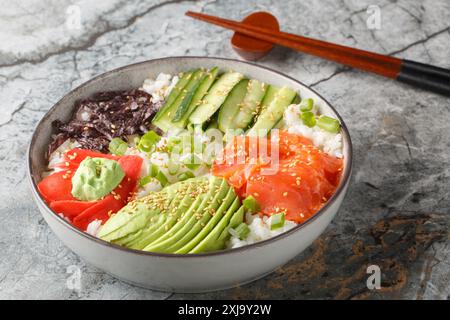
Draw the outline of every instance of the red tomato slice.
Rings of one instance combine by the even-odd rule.
[[[119,157],[107,154],[98,153],[94,151],[76,148],[68,151],[64,154],[63,161],[56,166],[71,169],[55,173],[41,181],[38,185],[39,191],[55,212],[65,214],[63,215],[73,221],[73,224],[83,230],[86,230],[88,224],[96,219],[102,220],[102,224],[109,219],[110,214],[118,211],[127,203],[133,191],[135,190],[140,173],[143,160],[141,157],[132,155]],[[91,157],[106,158],[118,161],[119,164],[125,173],[125,177],[117,187],[111,193],[103,199],[98,201],[80,201],[74,198],[71,194],[72,185],[71,181],[73,174],[79,166],[79,165],[87,156]]]
[[[119,157],[107,154],[104,154],[89,150],[79,149],[73,149],[64,154],[64,160],[68,161],[61,162],[58,166],[70,168],[72,172],[75,172],[81,162],[87,157],[107,158],[118,161],[119,164],[125,173],[125,177],[114,191],[124,201],[126,201],[130,194],[135,189],[143,161],[141,157],[132,155]],[[70,191],[71,189],[71,181],[70,183]]]
[[[125,156],[120,158],[118,162],[120,166],[121,166],[125,173],[125,177],[124,178],[119,185],[119,186],[114,189],[114,193],[121,199],[127,203],[131,199],[129,199],[132,194],[136,188],[137,184],[138,177],[139,177],[143,160],[140,156]]]
[[[101,220],[103,225],[106,221],[110,218],[111,214],[115,213],[121,209],[124,205],[123,201],[115,199],[113,195],[109,195],[103,199],[98,201],[98,203],[88,208],[78,215],[73,219],[73,225],[77,227],[82,230],[86,230],[89,224],[90,223],[95,220]]]
[[[61,213],[62,214],[71,221],[78,215],[82,213],[85,210],[98,203],[98,201],[91,201],[65,200],[61,200],[59,201],[54,201],[49,204],[50,208],[57,213]]]
[[[71,180],[74,172],[60,171],[48,176],[38,183],[37,187],[41,195],[42,195],[46,202],[50,203],[49,202],[61,200],[76,200],[71,193],[72,185]]]
[[[127,177],[131,179],[136,181],[139,177],[143,160],[141,157],[132,155],[128,155],[120,158],[118,161],[119,164],[124,171]]]

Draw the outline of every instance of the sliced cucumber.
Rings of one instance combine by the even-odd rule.
[[[181,120],[184,115],[187,111],[192,99],[197,91],[202,82],[207,76],[206,74],[202,72],[201,77],[200,77],[193,83],[192,84],[192,88],[188,88],[188,86],[186,87],[187,91],[187,93],[178,107],[174,116],[171,120],[175,122]]]
[[[198,106],[209,89],[216,79],[219,72],[219,67],[214,67],[205,74],[201,80],[196,91],[194,93],[187,107],[182,116],[178,117],[177,115],[173,120],[175,127],[182,128],[186,127],[189,117],[191,114]]]
[[[293,99],[292,104],[299,104],[301,101],[302,100],[299,94],[296,94],[295,98]]]
[[[282,129],[285,125],[285,123],[283,117],[275,124],[276,125],[272,128],[275,129]]]
[[[163,115],[165,114],[167,110],[173,103],[177,98],[184,88],[188,83],[192,75],[192,72],[185,72],[181,77],[169,94],[164,104],[155,116],[153,120],[154,121],[158,119]]]
[[[158,119],[152,121],[154,125],[155,125],[165,132],[167,132],[172,126],[172,119],[175,115],[177,111],[186,99],[188,99],[191,94],[193,95],[192,91],[196,91],[201,80],[204,74],[204,71],[200,69],[196,69],[191,75],[188,82],[181,91],[173,102]]]
[[[246,129],[249,125],[254,117],[259,113],[261,106],[261,101],[262,101],[267,89],[267,85],[257,80],[253,79],[249,81],[248,86],[247,93],[242,103],[241,107],[238,111],[233,121],[234,125],[234,128],[241,129]]]
[[[269,105],[262,112],[258,117],[253,127],[249,130],[248,135],[253,136],[262,136],[266,134],[269,130],[273,128],[278,121],[282,118],[285,108],[292,102],[296,95],[296,92],[292,89],[285,87],[281,87],[276,93],[273,99]]]
[[[185,128],[187,124],[190,115],[197,107],[201,102],[203,98],[216,79],[219,71],[218,67],[213,67],[204,77],[201,82],[193,96],[186,110],[182,116],[178,119],[173,118],[173,125],[178,128]]]
[[[202,102],[189,117],[189,122],[193,124],[202,124],[208,120],[221,106],[232,89],[244,76],[242,74],[235,72],[227,72],[220,77],[214,84],[211,88],[208,93],[204,98]]]
[[[212,129],[218,129],[218,124],[217,119],[212,119],[214,120],[210,121],[207,127],[207,130]]]
[[[280,87],[269,85],[265,95],[261,104],[262,106],[261,111],[260,113],[268,107],[274,99],[276,94],[280,89]]]
[[[218,116],[218,121],[219,129],[225,132],[229,129],[234,129],[233,122],[236,114],[238,113],[242,103],[247,93],[247,89],[249,80],[243,79],[233,88],[220,108]]]

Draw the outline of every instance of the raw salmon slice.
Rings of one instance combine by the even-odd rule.
[[[282,212],[286,213],[286,219],[299,223],[303,222],[316,213],[332,195],[339,184],[343,163],[342,159],[336,158],[325,153],[314,146],[311,140],[301,136],[289,133],[285,131],[280,131],[278,138],[267,139],[243,136],[235,137],[224,149],[222,158],[213,164],[212,171],[214,175],[224,177],[234,187],[241,198],[251,195],[257,200],[261,208],[260,213],[267,215]],[[268,172],[269,167],[275,169]],[[279,157],[274,157],[276,152]]]

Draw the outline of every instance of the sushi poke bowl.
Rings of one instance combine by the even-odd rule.
[[[147,61],[119,68],[96,77],[68,93],[40,121],[33,135],[28,154],[28,174],[35,200],[48,225],[66,245],[88,262],[126,282],[157,290],[177,292],[198,292],[222,289],[243,284],[264,276],[287,262],[309,246],[325,229],[337,212],[346,192],[350,179],[352,159],[351,140],[344,122],[328,102],[311,89],[296,80],[270,69],[253,64],[230,59],[198,57],[170,57]]]

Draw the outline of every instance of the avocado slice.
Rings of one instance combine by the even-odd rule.
[[[202,196],[201,202],[190,208],[189,212],[178,221],[173,228],[151,244],[144,248],[144,250],[162,252],[168,252],[167,248],[173,245],[185,235],[189,230],[195,226],[198,220],[199,213],[203,212],[208,205],[212,202],[218,189],[219,189],[223,182],[224,181],[220,178],[213,177],[210,182],[208,188],[208,192]]]
[[[132,243],[138,239],[142,236],[147,227],[147,226],[135,232],[129,234],[123,237],[116,239],[110,241],[113,242],[113,243],[127,247],[131,247],[129,243]],[[163,224],[167,217],[163,214],[159,214],[154,216],[150,219],[149,225],[153,225],[158,224]]]
[[[191,218],[195,213],[204,200],[208,195],[209,187],[205,187],[203,191],[200,187],[197,191],[197,195],[195,200],[189,208],[183,215],[180,219],[178,219],[174,226],[167,232],[166,232],[159,237],[148,244],[147,247],[157,244],[169,238],[179,231]],[[202,190],[199,193],[198,190]],[[145,250],[145,246],[144,248],[141,250]]]
[[[143,229],[156,216],[167,210],[174,199],[180,192],[181,190],[189,185],[186,180],[174,184],[163,189],[162,191],[153,193],[143,198],[131,202],[124,207],[117,213],[110,218],[101,228],[97,237],[107,241],[116,241],[121,242],[119,239],[126,241],[125,237],[128,236],[132,237],[136,233]],[[200,180],[207,181],[207,178],[200,178]]]
[[[218,191],[217,189],[217,193],[214,197],[211,202],[207,202],[208,206],[204,210],[197,213],[196,218],[198,220],[192,228],[185,233],[183,237],[174,244],[168,248],[169,252],[175,253],[199,234],[201,231],[215,214],[217,213],[218,209],[223,202],[226,196],[231,188],[224,179]]]
[[[223,249],[230,235],[227,229],[237,227],[243,220],[244,210],[237,195],[224,179],[216,177],[204,177],[190,179],[176,183],[148,196],[130,203],[109,219],[100,231],[101,238],[130,248],[148,251],[174,253],[195,253]]]
[[[201,228],[200,223],[206,223],[211,216],[208,210],[216,210],[218,206],[218,202],[224,197],[230,188],[226,182],[226,181],[220,178],[212,177],[208,192],[207,194],[198,208],[189,219],[188,221],[181,221],[177,224],[181,224],[181,228],[177,228],[177,232],[168,232],[172,235],[166,238],[165,236],[163,241],[159,241],[144,248],[145,251],[164,252],[173,252],[184,245],[188,241],[198,233]]]
[[[146,203],[135,201],[131,202],[110,218],[101,228],[97,237],[107,241],[111,241],[122,238],[130,234],[138,231],[146,226],[152,217],[161,213],[162,209],[154,204],[161,203],[163,207],[168,206],[168,205],[172,199],[158,195],[157,197],[151,198],[151,203]]]
[[[230,228],[231,229],[236,227],[244,221],[244,218],[245,210],[244,206],[241,206],[232,216],[228,225],[222,232],[218,239],[219,242],[223,243],[225,246],[225,242],[229,239],[231,234],[228,232]]]
[[[223,232],[224,230],[228,231],[227,227],[230,223],[230,221],[234,214],[238,212],[241,205],[240,200],[236,198],[226,213],[219,222],[209,234],[188,253],[197,253],[219,250],[224,248],[225,244]]]
[[[134,248],[132,245],[144,237],[150,233],[155,229],[162,225],[167,221],[169,214],[166,213],[174,211],[174,206],[175,206],[182,201],[184,196],[181,190],[175,197],[172,201],[167,209],[159,214],[151,218],[146,226],[138,231],[123,238],[118,239],[113,241],[113,242],[127,247]]]
[[[201,199],[193,191],[198,188],[198,184],[192,184],[187,190],[185,194],[182,198],[180,202],[176,204],[171,208],[171,212],[167,214],[162,215],[166,217],[161,223],[157,223],[145,229],[139,237],[133,241],[127,244],[128,247],[135,249],[142,249],[165,233],[172,228],[175,224],[186,212],[192,205],[196,199]]]
[[[199,207],[203,204],[205,198],[209,198],[211,195],[211,188],[209,187],[212,182],[212,178],[208,185],[202,189],[201,187],[196,191],[198,195],[195,201],[187,211],[176,223],[170,230],[151,242],[146,246],[148,247],[159,244],[159,243],[164,241],[171,237],[175,234],[189,222],[192,217],[197,211]],[[216,180],[215,183],[219,183]],[[142,249],[145,250],[145,248]]]
[[[208,222],[195,237],[182,247],[174,253],[183,254],[187,253],[191,250],[202,240],[206,237],[217,224],[221,219],[235,199],[236,199],[236,195],[233,189],[234,188],[230,188],[226,196],[223,200],[220,206],[212,217]]]

